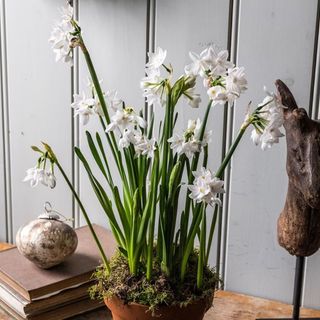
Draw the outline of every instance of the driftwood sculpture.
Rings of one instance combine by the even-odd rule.
[[[276,85],[281,102],[284,107],[284,127],[286,132],[287,150],[287,171],[289,182],[285,206],[278,220],[278,238],[279,244],[287,250],[290,254],[298,256],[309,256],[315,253],[320,247],[320,123],[310,119],[305,109],[299,108],[291,92],[281,80],[277,80]]]

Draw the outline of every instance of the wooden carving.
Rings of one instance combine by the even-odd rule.
[[[298,107],[292,94],[285,84],[281,80],[277,80],[276,83],[278,94],[284,107],[284,127],[286,132],[287,150],[287,171],[289,182],[285,206],[278,220],[278,238],[279,244],[287,250],[290,254],[298,256],[309,256],[315,253],[320,247],[320,123],[310,119],[305,109]]]

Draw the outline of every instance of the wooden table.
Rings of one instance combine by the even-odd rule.
[[[257,318],[263,318],[274,317],[282,318],[286,317],[290,318],[292,307],[289,305],[275,301],[239,294],[227,291],[218,292],[214,301],[214,307],[209,310],[203,320],[254,320]],[[107,310],[103,308],[103,309],[74,317],[69,320],[112,320]],[[301,309],[301,317],[320,317],[320,310]],[[0,309],[0,320],[13,320],[13,318]]]
[[[214,307],[209,310],[203,320],[254,320],[257,318],[286,318],[284,317],[290,318],[292,310],[292,306],[283,303],[236,293],[225,291],[218,291],[214,300]],[[111,320],[110,314],[105,307],[103,309],[70,318],[70,320]],[[301,317],[320,317],[320,310],[314,310],[301,308]],[[4,311],[0,309],[0,320],[13,320],[13,318]],[[0,250],[10,247],[6,244],[0,244]]]

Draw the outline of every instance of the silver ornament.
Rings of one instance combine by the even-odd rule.
[[[39,267],[44,269],[48,269],[61,263],[74,253],[77,247],[78,241],[77,235],[73,228],[60,219],[61,214],[52,210],[50,203],[46,202],[45,207],[45,212],[35,219],[19,229],[16,236],[16,241],[17,247],[20,253]]]

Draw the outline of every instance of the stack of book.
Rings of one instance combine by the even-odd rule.
[[[61,264],[48,270],[41,269],[22,256],[15,247],[4,251],[0,252],[0,306],[17,319],[50,320],[56,320],[65,319],[103,306],[103,302],[95,300],[91,300],[88,294],[88,289],[93,283],[91,276],[93,272],[101,262],[99,253],[93,240],[87,225],[76,230],[78,237],[78,248],[74,254]],[[115,247],[115,243],[110,232],[97,225],[93,225],[95,230],[105,249],[107,256],[112,256]]]

